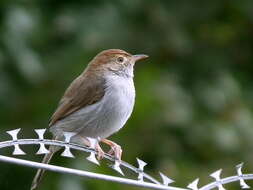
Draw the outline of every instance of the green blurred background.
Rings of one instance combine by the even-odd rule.
[[[136,156],[147,162],[146,171],[157,178],[159,170],[176,180],[175,186],[184,187],[199,176],[203,185],[212,180],[207,176],[217,169],[224,168],[223,176],[235,174],[234,166],[242,162],[246,163],[246,171],[253,171],[252,157],[253,119],[253,54],[253,0],[221,0],[203,1],[175,0],[128,0],[108,1],[96,0],[92,1],[42,0],[33,1],[25,0],[0,0],[0,140],[10,139],[4,131],[22,127],[21,137],[35,137],[33,129],[47,127],[48,121],[65,89],[73,79],[81,73],[89,61],[100,51],[111,48],[120,48],[132,53],[144,53],[150,56],[149,60],[138,63],[135,68],[135,81],[137,94],[135,109],[125,128],[110,138],[122,146],[124,160],[136,165]],[[40,189],[56,190],[107,189],[141,189],[135,187],[48,172]],[[35,169],[0,163],[0,190],[17,190],[29,189]],[[78,153],[76,159],[61,158],[58,154],[52,163],[106,174],[118,175],[104,164],[100,167],[92,165],[84,159],[86,155]],[[23,148],[29,154],[20,158],[40,161],[42,157],[36,156],[37,146]],[[11,148],[0,150],[1,154],[11,155]],[[239,185],[234,185],[230,188],[238,189]]]

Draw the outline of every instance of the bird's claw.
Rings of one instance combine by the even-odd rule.
[[[117,160],[121,161],[122,151],[121,146],[119,146],[119,145],[115,143],[116,144],[111,145],[111,148],[109,152],[108,153],[108,154],[113,155],[114,154],[116,160]]]

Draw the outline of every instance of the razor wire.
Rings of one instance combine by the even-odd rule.
[[[242,189],[247,189],[251,187],[246,184],[245,180],[253,180],[253,174],[243,174],[242,169],[243,163],[236,166],[236,175],[228,177],[221,178],[222,169],[215,171],[210,175],[215,181],[201,187],[198,187],[199,182],[199,178],[190,183],[185,188],[176,187],[169,185],[175,181],[159,171],[161,182],[157,180],[145,172],[144,171],[144,167],[148,164],[142,160],[138,158],[137,159],[138,168],[126,162],[117,160],[112,156],[105,153],[104,158],[113,164],[108,165],[114,170],[119,173],[122,177],[102,174],[81,170],[63,167],[50,164],[46,164],[2,155],[0,153],[0,161],[29,167],[45,169],[46,170],[74,175],[108,181],[153,189],[172,190],[208,190],[216,188],[219,190],[225,190],[224,185],[230,183],[238,181]],[[64,148],[64,149],[60,156],[73,158],[75,157],[71,151],[71,150],[75,150],[88,153],[89,155],[86,159],[90,162],[100,166],[100,164],[96,157],[97,153],[95,149],[96,143],[98,143],[97,139],[92,138],[88,138],[90,143],[90,147],[77,144],[71,142],[71,139],[76,133],[66,132],[64,134],[64,141],[45,139],[44,136],[46,129],[35,129],[38,138],[32,139],[19,139],[18,135],[21,129],[8,130],[7,132],[12,138],[12,140],[4,141],[0,142],[0,149],[10,147],[15,147],[11,155],[27,155],[21,148],[20,145],[39,145],[39,150],[35,153],[39,155],[49,153],[49,151],[46,147],[46,145],[52,145]],[[137,179],[132,179],[125,177],[122,168],[129,170],[137,174]]]

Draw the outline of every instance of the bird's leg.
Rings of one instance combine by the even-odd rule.
[[[97,152],[97,159],[100,160],[104,158],[105,153],[100,146],[98,142],[97,141],[95,148],[95,149]]]
[[[103,159],[105,153],[100,146],[98,142],[97,142],[95,146],[95,150],[97,151],[97,159],[99,160]],[[89,147],[91,146],[91,145],[90,141],[86,138],[82,137],[82,140],[83,144]]]
[[[112,141],[111,141],[107,139],[101,139],[101,143],[102,142],[110,146],[111,148],[111,150],[107,153],[112,155],[113,153],[115,157],[115,159],[116,159],[120,161],[121,161],[122,151],[121,146]]]

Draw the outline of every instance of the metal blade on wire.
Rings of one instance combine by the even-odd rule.
[[[48,154],[49,152],[49,151],[45,146],[43,143],[39,143],[40,146],[39,149],[36,154],[40,155],[41,154]],[[40,141],[41,139],[41,142],[44,138],[44,134],[46,130],[47,129],[35,129],[35,131],[37,134],[39,138]]]
[[[222,171],[222,169],[218,170],[214,172],[211,174],[209,175],[212,177],[216,180],[216,186],[217,186],[219,190],[226,190],[220,182],[221,180],[220,176]]]
[[[69,146],[65,145],[65,148],[61,155],[62,156],[67,157],[74,158],[74,155],[71,153],[70,148]],[[74,137],[72,136],[76,135],[76,133],[70,132],[64,132],[65,141],[66,143],[70,143],[71,137]]]
[[[14,142],[18,140],[18,136],[17,138],[19,132],[20,132],[21,129],[19,128],[20,129],[11,130],[6,132],[12,137],[12,141],[14,141]],[[15,155],[26,155],[26,153],[20,148],[18,144],[15,144],[14,146],[14,150],[12,154]]]
[[[163,174],[164,173],[159,172],[160,175],[162,179],[164,185],[168,186],[170,184],[174,182],[175,181],[171,179]]]
[[[246,183],[242,177],[243,176],[242,171],[243,163],[240,164],[236,166],[237,174],[239,178],[241,188],[244,189],[249,189],[250,187],[250,186],[246,184]]]
[[[110,165],[109,166],[113,169],[119,173],[123,176],[124,176],[124,174],[120,167],[121,163],[121,161],[117,160],[115,160],[114,164]]]
[[[100,165],[97,159],[96,160],[95,152],[90,152],[90,154],[86,159],[91,162],[95,164]],[[90,148],[94,149],[95,151],[96,145],[98,143],[97,139],[88,137],[86,138],[89,140],[90,144]]]
[[[144,167],[148,164],[142,160],[141,161],[138,157],[137,159],[137,162],[139,166],[138,165],[139,174],[138,175],[138,179],[139,181],[143,181],[143,180],[144,174],[143,176]]]
[[[187,186],[187,188],[189,188],[193,190],[198,190],[199,188],[198,189],[199,178],[196,179]]]

